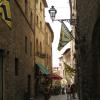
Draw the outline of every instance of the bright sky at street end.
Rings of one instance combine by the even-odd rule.
[[[59,38],[60,37],[61,23],[58,21],[54,21],[53,23],[51,19],[48,11],[51,7],[53,5],[57,11],[56,18],[54,19],[70,19],[70,13],[69,0],[47,0],[48,8],[45,9],[45,15],[46,17],[45,18],[47,22],[49,22],[54,32],[54,38],[52,46],[53,54],[52,53],[53,59],[52,57],[53,61],[52,64],[53,62],[53,67],[58,67],[59,65],[59,59],[58,58],[60,57],[61,53],[63,50],[62,50],[59,52],[57,48],[58,48]],[[69,23],[65,22],[66,26],[70,29],[69,30],[71,29]],[[69,47],[70,46],[68,42],[68,46],[67,44],[65,48],[64,46],[65,49]]]

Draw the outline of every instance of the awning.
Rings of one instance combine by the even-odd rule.
[[[36,64],[39,68],[42,73],[43,74],[48,75],[49,73],[47,68],[41,64]]]
[[[50,74],[48,74],[48,76],[46,78],[54,80],[61,80],[62,78],[62,77],[54,73]]]

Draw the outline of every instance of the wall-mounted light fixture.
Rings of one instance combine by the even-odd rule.
[[[75,23],[76,19],[55,19],[55,18],[57,11],[54,6],[51,6],[51,8],[49,10],[50,17],[52,21],[58,21],[62,22],[63,21],[67,21],[69,23]]]

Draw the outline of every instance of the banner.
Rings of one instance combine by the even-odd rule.
[[[60,50],[68,43],[73,39],[73,37],[71,33],[63,22],[62,22],[60,36],[60,38],[58,46],[58,50]]]
[[[11,15],[10,4],[10,0],[0,0],[0,18],[2,18],[11,29],[12,24],[11,21]]]

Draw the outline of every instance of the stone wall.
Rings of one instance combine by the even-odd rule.
[[[99,6],[98,0],[82,0],[77,0],[76,8],[77,10],[77,17],[76,34],[76,40],[75,38],[76,47],[75,45],[76,51],[77,74],[78,84],[80,100],[99,100],[100,98],[99,94],[100,90],[98,89],[99,87],[99,83],[98,85],[99,79],[98,68],[100,65],[97,60],[98,58],[99,60],[99,56],[97,56],[99,53],[100,52],[96,53],[99,46],[96,45],[96,43],[99,43],[98,34],[99,34],[100,30],[95,27],[100,27],[100,24],[97,25],[97,22],[100,21],[99,18],[100,13],[99,12]],[[94,36],[96,30],[97,34],[93,40]],[[96,39],[98,42],[95,42]]]
[[[12,26],[11,30],[3,20],[0,20],[0,49],[4,49],[5,53],[4,52],[3,62],[4,66],[3,67],[3,93],[4,99],[2,100],[24,100],[24,94],[30,90],[27,88],[31,87],[31,93],[32,97],[34,95],[33,91],[34,91],[34,57],[34,32],[31,28],[28,22],[25,17],[24,13],[22,12],[20,8],[15,1],[12,0],[11,3],[12,21]],[[15,58],[18,58],[18,75],[15,75]],[[25,37],[27,37],[27,53],[25,53]],[[32,45],[32,53],[30,56],[30,42]],[[30,86],[28,86],[28,81],[31,81],[29,82]],[[30,80],[29,78],[30,75]]]

